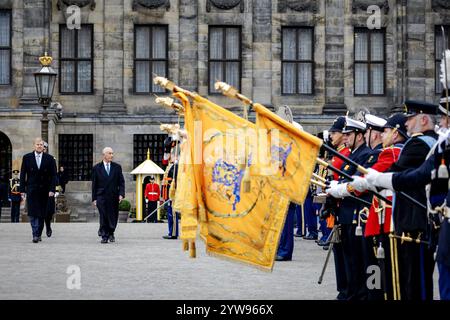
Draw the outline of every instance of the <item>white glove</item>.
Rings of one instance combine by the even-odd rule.
[[[329,188],[326,189],[326,193],[334,197],[335,198],[343,198],[350,195],[348,191],[347,190],[347,183],[340,184],[336,181],[334,180],[330,182]]]
[[[365,175],[365,179],[366,179],[368,183],[376,187],[380,187],[385,189],[394,190],[394,189],[392,185],[392,177],[393,173],[381,173],[373,169],[369,168],[368,170],[368,174]]]
[[[373,186],[369,184],[369,183],[365,178],[358,176],[354,176],[351,178],[355,179],[351,182],[349,182],[350,186],[351,186],[356,190],[360,192],[363,192],[369,189],[373,188]]]
[[[145,199],[145,202],[148,203],[148,199]]]
[[[55,192],[55,196],[54,194],[55,198],[59,196],[59,192]]]

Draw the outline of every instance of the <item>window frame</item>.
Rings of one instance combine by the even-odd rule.
[[[353,95],[356,97],[369,97],[367,96],[381,97],[386,96],[386,28],[375,29],[371,30],[367,28],[359,27],[354,27],[353,38]],[[372,82],[370,73],[372,64],[376,65],[383,64],[383,94],[374,94],[370,92],[372,91],[371,86]],[[368,76],[368,87],[367,94],[362,94],[356,93],[356,64],[366,64],[368,67],[367,78]],[[371,57],[371,52],[372,34],[375,33],[379,33],[383,34],[383,61],[378,61],[372,62]],[[356,60],[356,33],[368,33],[367,50],[367,60]]]
[[[241,92],[242,80],[242,25],[208,25],[208,48],[207,52],[208,60],[208,75],[207,79],[208,83],[208,95],[221,95],[220,92],[211,91],[210,83],[211,79],[211,72],[210,74],[211,66],[211,62],[221,62],[223,67],[222,70],[223,81],[226,81],[226,69],[225,67],[227,62],[239,62],[239,67],[238,80],[239,82],[237,90]],[[238,29],[239,33],[239,50],[238,59],[226,59],[226,28],[233,28]],[[223,41],[222,52],[222,59],[210,59],[211,39],[211,28],[222,28],[222,37]]]
[[[94,24],[82,24],[81,28],[85,27],[89,27],[91,30],[91,53],[90,58],[78,58],[78,33],[79,29],[72,29],[75,30],[74,48],[74,51],[77,57],[71,58],[62,58],[62,28],[67,27],[65,24],[59,24],[59,51],[60,55],[59,60],[59,74],[58,78],[59,94],[62,95],[94,95]],[[91,61],[91,84],[89,92],[78,92],[78,63],[81,61]],[[74,78],[75,82],[75,91],[71,92],[62,92],[62,63],[67,61],[75,62]]]
[[[164,154],[164,141],[169,135],[162,133],[136,133],[132,136],[133,138],[133,166],[134,168],[141,164],[146,158],[148,146],[142,147],[137,146],[138,143],[144,143],[147,141],[151,140],[152,143],[156,142],[161,144],[161,151],[156,153],[161,157],[161,160],[153,158],[155,153],[154,150],[150,150],[150,156],[152,157],[152,161],[162,168],[165,166],[162,163],[163,158]],[[145,153],[139,153],[138,150],[143,150]],[[139,158],[139,155],[142,155],[142,162]],[[134,174],[134,180],[137,178]],[[153,139],[148,139],[150,136]],[[156,135],[159,138],[155,138]],[[145,136],[147,139],[144,139]],[[158,146],[155,147],[158,148]]]
[[[11,86],[12,84],[12,76],[13,78],[12,69],[12,35],[13,31],[12,16],[12,10],[10,9],[0,9],[0,12],[5,12],[9,14],[10,29],[9,36],[9,45],[8,47],[4,46],[0,46],[0,50],[9,50],[9,79],[8,83],[0,83],[0,87],[3,86]]]
[[[94,134],[90,133],[84,133],[80,134],[58,134],[58,170],[61,165],[64,166],[65,170],[67,173],[70,181],[91,181],[92,177],[92,170],[94,163]],[[89,138],[85,139],[92,144],[87,147],[91,150],[90,154],[83,154],[82,157],[87,156],[88,160],[84,161],[84,160],[81,161],[81,166],[77,165],[77,169],[87,170],[87,174],[81,179],[78,179],[78,174],[75,174],[74,169],[74,163],[80,163],[75,157],[74,152],[62,152],[62,150],[74,150],[73,142],[80,143],[81,136]],[[72,142],[72,148],[70,148],[63,146],[63,143],[67,143]],[[76,141],[74,141],[73,137],[77,137]],[[63,142],[62,136],[65,137]],[[77,179],[74,180],[75,176]],[[63,156],[68,158],[63,158]],[[71,164],[69,167],[69,163]]]
[[[438,33],[441,33],[441,26],[444,27],[445,33],[445,35],[447,39],[447,44],[446,48],[450,48],[450,37],[448,36],[448,32],[450,32],[450,25],[435,25],[434,42],[434,65],[435,65],[434,69],[435,75],[434,73],[435,87],[435,95],[439,95],[443,92],[441,91],[443,90],[437,91],[440,81],[436,81],[437,75],[439,74],[440,76],[440,64],[442,60],[442,55],[441,58],[437,59],[437,51],[436,53],[437,48],[436,44],[437,36]],[[436,63],[438,63],[439,61],[439,68],[437,69],[436,67]],[[449,68],[449,66],[446,67]]]
[[[281,77],[281,82],[280,87],[282,96],[315,96],[315,61],[314,57],[315,53],[315,26],[303,26],[305,25],[297,26],[293,26],[283,26],[281,29],[281,71],[280,69]],[[311,30],[311,44],[312,42],[311,51],[311,60],[298,60],[299,48],[299,42],[298,40],[299,30]],[[312,65],[311,72],[311,93],[300,93],[298,86],[299,82],[298,71],[298,67],[300,63],[309,63]],[[296,38],[296,59],[294,60],[288,59],[284,59],[284,52],[283,48],[284,32],[287,29],[291,29],[295,30]],[[284,82],[283,64],[286,63],[295,63],[295,93],[285,93],[283,84]]]
[[[134,40],[133,47],[133,94],[136,95],[161,94],[166,94],[169,92],[165,89],[164,92],[153,92],[152,86],[153,80],[152,69],[153,71],[152,64],[154,62],[166,62],[166,74],[165,78],[169,78],[169,29],[168,24],[134,24],[133,29],[133,36]],[[136,87],[136,61],[148,61],[150,65],[149,71],[151,72],[150,77],[149,92],[137,92]],[[166,31],[166,38],[165,36],[166,46],[165,59],[157,58],[156,59],[152,58],[153,46],[153,27],[164,27]],[[136,58],[136,52],[137,44],[136,37],[138,28],[142,28],[145,27],[150,27],[149,38],[149,59]]]

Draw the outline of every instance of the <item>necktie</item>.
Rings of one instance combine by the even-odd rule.
[[[108,176],[109,176],[110,172],[110,165],[111,164],[107,163],[107,167],[106,168]]]
[[[39,154],[38,153],[36,157],[37,165],[38,169],[40,169],[41,161],[40,157],[42,156]]]

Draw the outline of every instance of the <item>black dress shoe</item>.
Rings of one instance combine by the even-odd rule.
[[[303,237],[303,239],[308,240],[316,240],[317,238],[317,236],[313,236],[309,234],[307,236]]]
[[[38,243],[39,239],[38,241],[38,237],[33,237],[32,243],[33,242],[34,243]]]
[[[106,238],[102,238],[101,243],[108,243],[108,239]]]
[[[177,237],[175,236],[171,236],[165,235],[167,236],[163,236],[162,238],[167,239],[177,239]]]
[[[295,234],[294,232],[294,237],[303,237],[303,235],[301,234]]]
[[[278,256],[278,254],[275,259],[277,261],[290,261],[293,260],[282,256]]]
[[[109,242],[115,242],[115,238],[114,235],[110,235],[109,238]]]
[[[50,228],[46,230],[46,233],[47,237],[51,237],[52,235],[52,229]]]
[[[38,238],[38,242],[39,240],[41,243],[42,239],[40,235]]]
[[[327,244],[322,247],[324,251],[325,250],[329,250],[329,244]]]

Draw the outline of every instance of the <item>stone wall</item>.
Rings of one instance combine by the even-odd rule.
[[[134,24],[168,24],[169,78],[183,87],[195,91],[217,103],[241,113],[242,107],[239,102],[220,95],[208,95],[208,25],[238,25],[242,27],[242,67],[241,90],[243,94],[272,108],[283,105],[291,105],[296,120],[308,131],[315,133],[328,128],[335,116],[332,112],[345,113],[348,109],[351,115],[364,107],[374,113],[386,115],[406,98],[418,99],[436,102],[440,95],[435,93],[434,38],[435,25],[450,24],[450,10],[441,1],[427,0],[347,0],[343,1],[325,0],[243,0],[236,6],[227,10],[216,7],[211,0],[169,0],[170,5],[152,9],[135,4],[135,0],[94,0],[95,6],[81,7],[82,23],[94,24],[94,92],[90,95],[61,95],[57,86],[54,97],[64,108],[63,120],[50,116],[50,151],[58,157],[57,134],[94,133],[95,161],[99,159],[101,149],[108,144],[116,150],[116,160],[123,165],[129,197],[133,197],[135,187],[131,176],[133,149],[133,133],[159,133],[160,122],[175,122],[178,118],[174,113],[155,104],[153,96],[133,94]],[[57,71],[59,63],[59,25],[65,23],[64,7],[60,11],[55,0],[0,0],[0,8],[11,8],[13,14],[12,57],[12,86],[0,86],[0,130],[9,137],[13,145],[13,159],[20,159],[23,154],[30,151],[33,138],[40,134],[40,116],[42,109],[36,102],[33,74],[39,67],[37,58],[46,50],[54,57],[53,66]],[[355,97],[353,74],[354,28],[367,26],[367,4],[379,4],[381,9],[382,27],[386,29],[386,95],[379,97]],[[314,26],[314,94],[293,96],[281,95],[281,26]],[[89,194],[89,182],[76,182],[71,187],[87,199]]]

